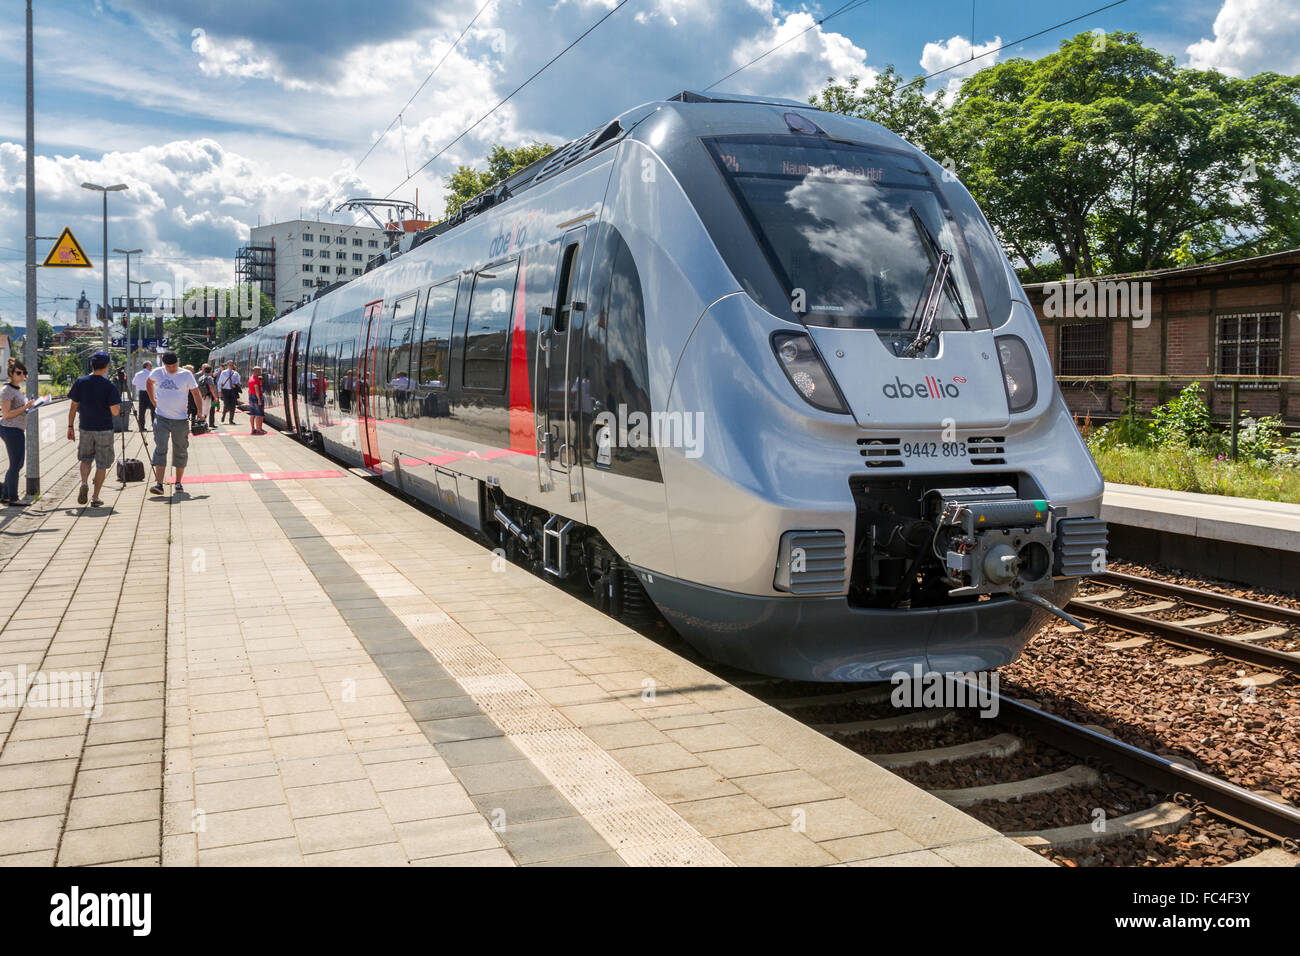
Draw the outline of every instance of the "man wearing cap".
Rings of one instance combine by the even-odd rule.
[[[188,459],[189,424],[188,398],[192,396],[196,407],[201,407],[202,399],[193,372],[179,367],[177,353],[169,351],[162,355],[162,365],[151,372],[147,381],[147,391],[155,410],[155,448],[152,461],[157,479],[149,492],[159,496],[165,493],[163,482],[166,470],[168,443],[172,444],[172,461],[175,471],[175,492],[184,493],[182,479]]]
[[[103,506],[100,494],[108,468],[114,461],[113,436],[113,418],[119,414],[121,393],[107,375],[110,359],[108,353],[97,351],[91,355],[91,374],[78,378],[69,389],[70,405],[67,434],[68,440],[74,440],[74,422],[80,415],[80,437],[78,452],[81,480],[77,503],[85,506],[88,496],[88,482],[92,461],[96,467],[91,504],[95,507]]]

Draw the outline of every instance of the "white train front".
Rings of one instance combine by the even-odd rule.
[[[1102,480],[1059,395],[1037,321],[993,233],[966,190],[930,158],[875,124],[788,102],[684,94],[629,111],[479,196],[450,221],[402,240],[369,264],[365,275],[320,291],[312,300],[213,352],[213,359],[266,369],[268,419],[430,503],[561,583],[588,588],[611,613],[636,619],[657,609],[690,642],[716,660],[768,674],[821,681],[882,680],[901,669],[973,670],[1009,663],[1082,575],[1105,566]]]

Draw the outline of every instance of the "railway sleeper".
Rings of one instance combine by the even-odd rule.
[[[992,737],[951,746],[926,750],[868,755],[868,759],[886,769],[915,766],[923,764],[933,765],[952,761],[979,758],[995,758],[1009,756],[1019,751],[1023,747],[1022,739],[1011,734],[999,734]]]
[[[1170,833],[1181,829],[1191,818],[1191,811],[1174,803],[1165,801],[1149,809],[1105,821],[1103,830],[1094,829],[1095,822],[1055,828],[1005,834],[1011,839],[1024,846],[1032,848],[1048,848],[1056,850],[1085,848],[1097,843],[1156,833]]]
[[[1096,784],[1101,778],[1095,769],[1082,765],[1075,765],[1065,770],[1017,781],[958,789],[930,790],[931,794],[956,807],[968,807],[985,802],[1005,802],[1018,801],[1024,797],[1061,790],[1076,786],[1088,786]]]
[[[812,727],[820,732],[830,734],[850,734],[862,732],[893,732],[911,729],[931,729],[950,722],[956,717],[956,711],[949,709],[928,709],[889,717],[855,721],[812,724]]]
[[[770,699],[770,703],[784,710],[796,709],[805,707],[843,703],[858,702],[865,704],[873,704],[882,703],[890,699],[893,691],[893,685],[883,684],[878,687],[819,695],[782,699]]]

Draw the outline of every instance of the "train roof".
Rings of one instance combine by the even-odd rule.
[[[454,215],[421,231],[402,236],[367,262],[364,273],[369,273],[422,244],[447,233],[471,219],[540,184],[565,173],[626,138],[643,139],[636,133],[643,122],[660,112],[671,111],[680,122],[668,135],[674,138],[688,139],[725,133],[783,133],[792,131],[788,117],[792,109],[815,114],[813,121],[817,131],[835,138],[846,137],[892,147],[909,146],[902,138],[874,122],[826,111],[810,104],[787,98],[684,90],[664,99],[639,105],[554,150],[463,203]],[[283,310],[272,322],[284,317],[345,285],[349,278],[315,290],[310,297]],[[663,146],[664,132],[658,131],[649,138],[651,146]],[[224,344],[233,346],[258,328]]]

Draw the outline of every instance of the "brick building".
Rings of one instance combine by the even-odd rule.
[[[1123,411],[1128,384],[1120,383],[1071,384],[1067,379],[1109,375],[1196,376],[1201,380],[1216,418],[1228,416],[1230,386],[1208,382],[1216,374],[1294,376],[1290,382],[1241,385],[1241,406],[1252,413],[1281,415],[1290,423],[1300,423],[1300,248],[1279,253],[1202,265],[1080,280],[1073,283],[1038,283],[1024,286],[1038,317],[1069,407],[1081,415],[1087,412],[1105,419]],[[1143,410],[1165,400],[1185,382],[1137,384],[1135,393]]]

